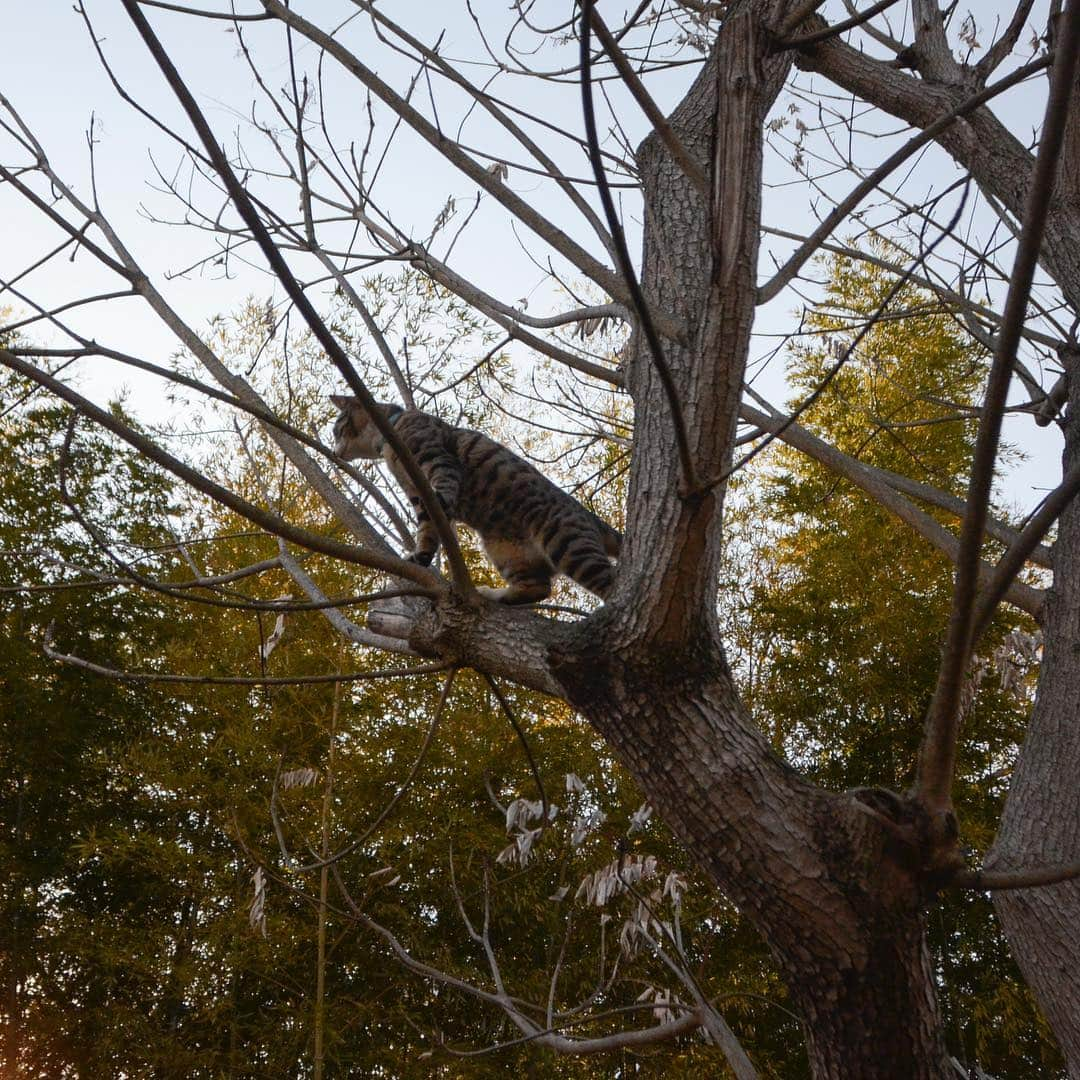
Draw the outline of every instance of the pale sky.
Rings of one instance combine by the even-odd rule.
[[[199,331],[214,314],[234,309],[249,292],[264,298],[274,286],[260,269],[249,269],[233,281],[208,271],[166,282],[165,275],[183,269],[207,252],[209,234],[148,222],[143,206],[166,218],[182,213],[158,187],[153,164],[169,175],[181,161],[178,148],[118,98],[94,52],[84,24],[69,2],[46,2],[4,5],[4,63],[0,71],[0,89],[39,137],[56,168],[86,198],[90,197],[87,133],[93,117],[98,194],[104,211],[171,301]],[[237,131],[262,161],[270,160],[249,127],[251,104],[259,95],[228,22],[200,21],[148,8],[148,14],[223,142],[229,143]],[[450,195],[469,207],[476,188],[410,133],[402,132],[374,194],[416,237],[424,237]],[[554,297],[540,270],[524,255],[499,208],[486,201],[453,256],[454,266],[508,303],[530,296],[530,314],[543,313]],[[117,2],[86,1],[103,49],[127,88],[154,114],[189,132],[175,102]],[[70,316],[79,330],[151,360],[163,363],[177,343],[140,300],[112,301]],[[57,241],[58,232],[5,186],[0,186],[0,277],[7,281]],[[1008,422],[1005,435],[1032,457],[1009,481],[1010,497],[1027,506],[1058,477],[1059,435],[1024,418]],[[399,3],[385,7],[430,45],[444,28],[443,56],[483,59],[472,24],[456,4]],[[52,303],[118,284],[81,254],[75,261],[57,260],[19,284],[40,299]],[[524,95],[526,106],[576,132],[582,129],[577,88],[547,83],[535,87],[519,77],[504,74],[495,85],[497,94]],[[137,410],[158,419],[164,406],[160,382],[100,363],[84,370],[82,388],[100,400],[127,384]],[[363,144],[367,125],[363,92],[328,61],[327,106],[338,139]],[[506,183],[601,255],[575,211],[537,178],[512,168]],[[814,225],[805,190],[782,186],[766,193],[765,223],[806,232]],[[1041,121],[1043,82],[1017,90],[994,106],[1025,140]],[[953,180],[957,172],[942,153],[929,153],[906,176],[905,192],[914,199]],[[760,356],[771,346],[771,335],[791,328],[798,298],[787,293],[759,314]],[[415,70],[365,33],[364,58],[401,91]],[[648,84],[663,108],[677,101],[694,69],[683,67]],[[995,15],[1012,9],[1004,0],[976,4],[981,38],[991,38]],[[277,47],[262,72],[273,90],[289,78],[283,52]],[[327,26],[327,11],[356,12],[350,4],[321,0],[296,5]],[[769,151],[766,178],[781,185],[795,176],[789,163]],[[634,143],[646,129],[636,109],[620,100],[619,115]],[[507,17],[507,1],[479,0],[474,9],[493,25]],[[486,147],[493,128],[474,115],[464,137],[468,144]],[[775,363],[761,384],[777,404],[785,397],[781,372]],[[558,159],[569,175],[587,175],[587,163],[575,152]],[[536,259],[548,257],[544,244],[520,227],[518,232]],[[312,46],[299,42],[296,62],[309,69],[316,53]],[[449,117],[457,106],[454,95],[441,91],[435,105]],[[861,160],[884,158],[892,144],[880,139]],[[843,174],[826,185],[830,193],[846,192],[854,180]],[[576,45],[552,52],[561,64],[575,63]],[[257,48],[268,32],[257,23],[244,28]],[[480,63],[465,70],[481,84],[492,71]],[[1044,25],[1047,1],[1035,4],[1034,26]],[[991,224],[983,213],[972,221],[973,236]],[[426,87],[419,86],[416,103],[430,114]],[[878,117],[878,131],[895,131],[899,125]],[[548,10],[564,14],[570,6],[552,1]],[[0,137],[4,161],[12,160],[6,137]],[[824,12],[836,15],[842,4],[830,0]]]

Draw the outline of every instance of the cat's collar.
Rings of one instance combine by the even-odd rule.
[[[404,413],[405,409],[397,404],[389,408],[384,416],[388,424],[394,426],[398,418]],[[386,447],[386,439],[382,438],[380,444],[380,452]]]

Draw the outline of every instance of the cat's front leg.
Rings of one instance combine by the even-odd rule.
[[[438,533],[419,495],[414,493],[409,497],[417,523],[417,527],[414,541],[414,550],[406,557],[405,561],[425,566],[430,565],[438,551],[440,544]]]
[[[461,465],[444,448],[429,446],[421,437],[415,437],[407,444],[429,482],[447,519],[453,523],[461,484]],[[395,455],[387,452],[386,459],[392,473],[409,499],[417,524],[414,549],[406,561],[430,566],[440,545],[440,538],[429,513],[407,473]]]

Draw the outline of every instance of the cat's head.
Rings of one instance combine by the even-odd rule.
[[[331,400],[340,410],[333,427],[335,453],[346,459],[365,458],[375,459],[382,455],[383,437],[372,423],[363,407],[355,397],[349,396],[331,395]],[[391,403],[378,403],[378,407],[385,414],[401,408]]]

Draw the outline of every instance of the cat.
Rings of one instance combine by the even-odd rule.
[[[550,597],[553,577],[560,572],[603,600],[609,592],[615,575],[611,559],[618,556],[622,535],[541,474],[534,466],[483,433],[453,426],[426,412],[381,402],[378,406],[421,468],[451,521],[460,521],[479,533],[485,552],[509,586],[501,589],[482,587],[478,591],[501,604],[533,604]],[[355,397],[330,395],[340,412],[333,426],[336,454],[346,459],[382,457],[412,505],[417,521],[415,547],[408,560],[428,566],[438,550],[439,538],[417,492],[397,458]]]

